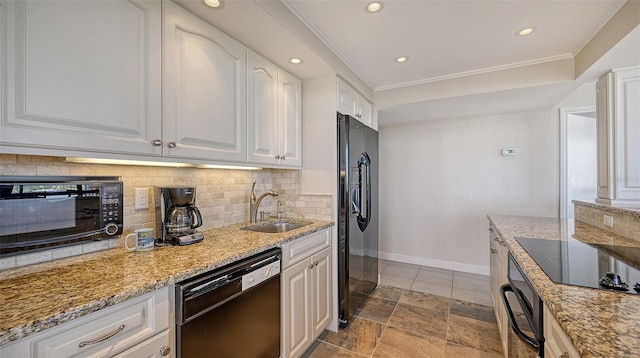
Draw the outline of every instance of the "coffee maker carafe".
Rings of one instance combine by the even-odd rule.
[[[162,224],[162,238],[161,244],[185,245],[201,241],[204,237],[203,233],[194,230],[202,225],[202,217],[199,210],[195,205],[195,188],[191,187],[174,187],[170,188],[159,188],[160,200],[160,210],[161,215],[160,220]]]

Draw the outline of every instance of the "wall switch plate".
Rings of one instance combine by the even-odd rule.
[[[515,148],[503,148],[501,152],[502,156],[516,156],[517,154],[517,149]]]
[[[147,188],[135,188],[135,209],[148,209],[149,207],[149,189]]]
[[[613,218],[612,216],[604,215],[603,217],[603,221],[604,225],[609,227],[613,227]]]

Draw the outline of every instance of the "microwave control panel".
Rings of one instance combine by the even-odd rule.
[[[120,234],[122,229],[123,207],[123,188],[122,183],[104,183],[101,185],[102,203],[101,217],[103,228],[109,224],[116,224],[120,229]]]

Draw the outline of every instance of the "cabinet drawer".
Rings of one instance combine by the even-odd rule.
[[[282,247],[282,265],[283,269],[304,259],[326,247],[330,246],[331,242],[329,229],[325,229],[325,230],[311,234],[302,238],[286,243]]]
[[[112,358],[133,358],[146,357],[150,358],[169,357],[174,357],[175,353],[170,344],[171,340],[170,335],[171,330],[166,330],[154,337],[143,342]]]
[[[544,325],[545,347],[545,357],[554,358],[580,358],[579,354],[573,346],[569,337],[565,333],[550,313],[549,309],[545,305]]]
[[[169,328],[169,288],[166,287],[155,291],[46,330],[35,335],[19,341],[3,350],[1,355],[14,356],[49,357],[98,357],[111,356],[131,347]]]

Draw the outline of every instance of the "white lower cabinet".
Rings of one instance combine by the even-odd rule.
[[[503,350],[506,358],[508,355],[508,338],[510,327],[509,327],[507,315],[501,295],[500,287],[508,282],[507,275],[507,257],[508,251],[505,245],[505,241],[500,237],[493,226],[489,229],[490,233],[490,293],[502,342]]]
[[[328,229],[283,245],[282,298],[282,345],[281,358],[299,357],[313,342],[330,322],[332,317],[331,285],[332,281],[331,248],[330,233]]]
[[[573,346],[569,337],[565,333],[556,321],[545,304],[544,309],[544,335],[545,339],[544,348],[545,358],[580,358],[580,355]]]
[[[25,338],[0,349],[0,357],[114,357],[151,357],[174,356],[174,350],[171,346],[171,334],[169,288],[166,287],[46,330]]]

